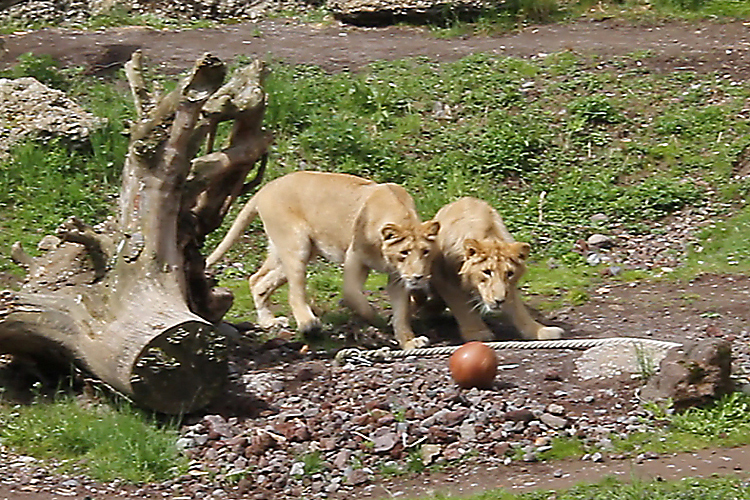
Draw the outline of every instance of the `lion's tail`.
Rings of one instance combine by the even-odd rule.
[[[257,193],[247,202],[240,212],[223,239],[210,255],[206,258],[206,267],[210,267],[216,263],[242,235],[247,226],[254,220],[258,213],[257,206]]]

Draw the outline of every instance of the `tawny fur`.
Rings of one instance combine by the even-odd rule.
[[[439,224],[433,221],[421,222],[412,199],[404,189],[394,184],[379,184],[352,175],[320,172],[296,172],[271,181],[246,203],[222,241],[207,259],[207,266],[213,265],[241,236],[245,229],[256,216],[260,217],[269,240],[267,258],[258,271],[248,279],[258,314],[259,325],[268,328],[284,322],[286,318],[275,318],[270,310],[269,297],[280,286],[289,281],[289,302],[299,330],[306,334],[319,329],[321,324],[307,301],[305,288],[306,266],[311,259],[318,255],[344,266],[343,293],[345,303],[358,315],[371,322],[377,321],[377,314],[361,291],[370,270],[387,273],[389,277],[387,288],[393,311],[392,320],[395,335],[402,348],[420,347],[428,343],[425,337],[415,338],[410,325],[409,310],[409,290],[427,287]]]
[[[438,254],[433,263],[433,287],[449,308],[457,320],[464,341],[478,340],[485,341],[493,339],[493,334],[482,318],[482,313],[487,314],[505,312],[524,339],[558,339],[564,334],[561,328],[544,326],[533,319],[522,302],[517,287],[518,280],[526,270],[525,263],[530,251],[530,244],[516,242],[506,228],[499,214],[486,202],[466,196],[441,208],[433,219],[441,225],[437,238]]]

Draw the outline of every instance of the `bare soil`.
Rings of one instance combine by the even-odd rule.
[[[0,68],[24,52],[49,53],[67,66],[80,66],[97,75],[122,66],[134,49],[142,49],[150,64],[161,72],[174,73],[187,68],[206,50],[229,62],[239,55],[276,58],[293,63],[317,64],[329,71],[355,70],[372,61],[421,56],[440,61],[454,60],[472,53],[487,52],[529,59],[564,50],[600,55],[604,61],[639,50],[651,54],[640,62],[654,72],[696,71],[726,74],[736,78],[750,77],[750,30],[746,22],[633,26],[612,20],[532,27],[504,36],[437,39],[423,29],[406,27],[360,28],[267,20],[212,29],[177,31],[160,31],[137,27],[103,30],[92,33],[51,29],[6,36]],[[749,367],[750,277],[705,275],[686,283],[661,282],[626,284],[605,280],[586,304],[556,312],[545,321],[564,326],[570,338],[640,337],[681,342],[713,337],[732,339],[736,365]],[[330,498],[407,496],[435,492],[465,493],[497,487],[519,490],[538,488],[555,489],[613,474],[625,480],[633,476],[670,478],[732,473],[750,477],[750,447],[733,449],[648,457],[609,457],[602,462],[499,463],[479,454],[434,472],[383,478],[331,494]],[[504,351],[500,356],[501,371],[495,388],[482,397],[511,401],[521,398],[541,406],[556,402],[565,405],[568,417],[605,414],[612,422],[631,413],[639,401],[634,396],[639,382],[628,376],[615,376],[600,380],[583,380],[572,368],[579,353],[566,351]],[[64,477],[19,481],[18,475],[8,473],[0,483],[0,498],[44,500],[56,498],[162,498],[172,496],[198,497],[183,490],[158,486],[118,488],[93,484],[63,486]],[[249,428],[262,426],[279,397],[304,399],[324,385],[348,377],[347,372],[325,363],[325,373],[306,376],[304,383],[292,376],[277,398],[269,396],[254,401],[267,410],[241,414],[237,405],[218,405],[207,411],[244,420]],[[310,359],[303,356],[269,359],[267,349],[247,348],[235,361],[236,369],[247,373],[265,370],[299,375]],[[443,358],[420,361],[413,370],[436,378],[430,382],[444,387],[438,395],[447,399],[462,398],[450,384]],[[441,336],[450,326],[428,327],[431,337]],[[203,449],[195,451],[196,458],[207,460],[210,453]],[[586,403],[585,395],[597,394],[595,399]],[[233,491],[229,497],[242,497],[242,491]]]
[[[474,36],[448,39],[436,38],[423,28],[403,27],[361,28],[340,24],[303,24],[292,21],[265,20],[257,23],[246,23],[218,28],[177,31],[165,31],[134,27],[85,32],[59,29],[49,29],[5,36],[6,53],[0,58],[0,65],[9,63],[22,53],[29,52],[51,54],[65,65],[85,67],[90,72],[108,71],[125,63],[134,49],[141,49],[151,64],[168,73],[181,71],[191,66],[202,53],[209,52],[228,62],[239,56],[271,57],[297,64],[314,64],[331,71],[355,70],[375,60],[392,60],[420,56],[442,61],[455,60],[472,53],[487,52],[516,57],[531,58],[555,52],[566,51],[598,55],[609,58],[641,51],[652,54],[641,62],[657,72],[686,71],[717,72],[743,78],[750,74],[750,32],[747,23],[737,22],[722,24],[707,22],[692,24],[674,23],[649,26],[633,26],[613,20],[530,27],[507,35],[491,37]]]

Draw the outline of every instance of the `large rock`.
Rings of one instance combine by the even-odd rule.
[[[339,20],[353,24],[373,26],[392,23],[398,21],[424,22],[444,17],[449,12],[459,16],[471,16],[487,10],[501,8],[506,4],[505,0],[361,0],[326,0],[326,8]]]
[[[585,380],[611,378],[627,375],[638,375],[645,378],[651,373],[655,372],[661,362],[672,347],[669,343],[659,344],[655,343],[649,344],[634,341],[630,343],[607,343],[588,349],[575,360],[575,365],[578,376]]]
[[[0,79],[0,157],[6,155],[13,144],[27,138],[46,140],[57,136],[74,148],[88,145],[91,132],[103,125],[102,120],[81,108],[61,91],[49,88],[32,77],[14,79]]]
[[[731,344],[727,341],[719,339],[701,340],[689,347],[671,350],[661,362],[659,371],[651,377],[640,393],[644,400],[657,401],[671,398],[675,409],[679,410],[694,406],[704,405],[732,391],[733,385],[731,378]]]

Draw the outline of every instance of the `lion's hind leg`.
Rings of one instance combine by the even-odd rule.
[[[306,336],[313,336],[318,334],[322,327],[321,321],[316,316],[307,300],[306,287],[306,267],[313,254],[312,243],[306,235],[297,235],[297,238],[285,238],[278,246],[284,248],[283,253],[279,253],[279,257],[283,271],[289,284],[288,300],[299,331]]]
[[[274,317],[273,313],[270,308],[270,296],[280,287],[288,281],[283,271],[280,261],[273,246],[269,244],[268,255],[266,259],[259,270],[248,279],[250,289],[257,310],[259,326],[268,329],[278,327],[289,327],[289,320],[285,317]]]

